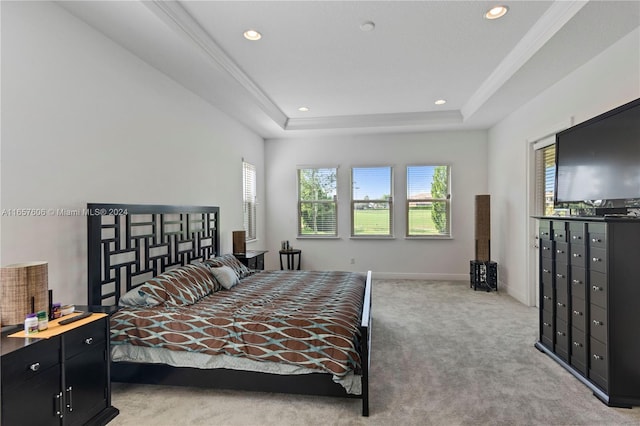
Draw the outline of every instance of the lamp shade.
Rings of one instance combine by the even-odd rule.
[[[13,264],[0,268],[0,321],[2,325],[13,325],[23,323],[27,314],[39,311],[48,311],[48,263],[43,261]]]

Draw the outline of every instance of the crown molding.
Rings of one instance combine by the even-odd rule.
[[[465,120],[475,114],[486,101],[492,96],[535,54],[583,7],[587,4],[588,0],[565,0],[561,1],[555,1],[502,61],[469,99],[461,109],[461,113]]]
[[[284,129],[288,118],[280,109],[223,50],[191,15],[176,1],[155,0],[142,3],[171,28],[198,47],[213,63],[224,71],[239,83],[246,91],[265,114],[271,118],[274,122]]]
[[[461,111],[453,110],[447,111],[423,112],[401,113],[358,115],[323,117],[299,118],[291,118],[286,122],[285,130],[317,130],[355,128],[386,127],[411,126],[420,126],[454,124],[461,124],[463,121]]]

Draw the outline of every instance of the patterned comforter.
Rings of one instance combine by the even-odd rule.
[[[360,372],[360,362],[357,347],[360,336],[358,327],[362,308],[365,277],[356,273],[329,271],[263,271],[244,278],[233,289],[217,291],[191,305],[178,307],[165,305],[149,308],[123,308],[111,317],[111,341],[113,345],[124,344],[212,354],[224,354],[252,359],[292,364],[342,376],[351,371]]]

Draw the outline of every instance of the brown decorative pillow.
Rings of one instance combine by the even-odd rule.
[[[158,301],[158,304],[164,303],[168,305],[181,306],[186,306],[195,303],[202,298],[221,288],[221,286],[212,275],[208,267],[200,263],[190,264],[191,265],[182,266],[164,273],[147,281],[141,286],[137,288],[139,294],[141,292],[147,295],[147,299],[154,299]]]

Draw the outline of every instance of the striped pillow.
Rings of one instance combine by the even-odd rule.
[[[171,270],[149,280],[136,289],[146,294],[148,298],[157,300],[159,304],[178,306],[185,306],[193,304],[202,298],[221,288],[220,284],[216,281],[207,267],[200,263],[194,263]]]

